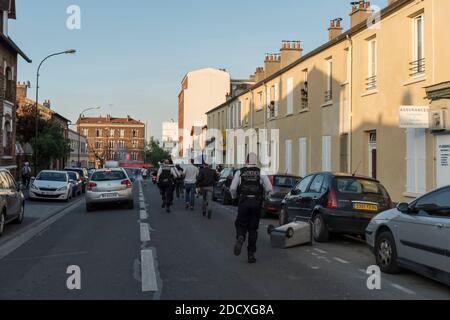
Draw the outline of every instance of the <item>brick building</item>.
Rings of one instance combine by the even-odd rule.
[[[0,61],[1,65],[0,70],[0,166],[8,168],[14,171],[16,164],[16,147],[15,149],[16,141],[16,94],[15,94],[17,78],[17,58],[19,54],[26,62],[31,63],[31,61],[11,39],[8,34],[8,20],[16,18],[15,1],[10,0],[0,2]]]
[[[133,119],[129,116],[125,118],[115,118],[108,115],[105,117],[83,117],[78,120],[78,132],[87,137],[89,167],[102,167],[106,161],[119,161],[122,167],[131,167],[142,166],[144,162],[145,139],[146,127],[144,123]]]

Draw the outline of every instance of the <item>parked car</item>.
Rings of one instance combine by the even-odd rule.
[[[77,172],[80,176],[82,180],[82,193],[86,193],[87,184],[90,176],[88,170],[84,168],[65,168],[64,171],[69,172]]]
[[[394,207],[389,194],[379,181],[367,177],[344,174],[334,174],[326,172],[316,173],[306,177],[283,199],[280,215],[280,224],[283,225],[293,220],[297,217],[308,218],[313,222],[313,234],[316,241],[321,242],[328,241],[331,233],[337,233],[355,235],[365,235],[365,229],[370,222],[377,214]]]
[[[374,218],[366,229],[366,239],[368,244],[375,256],[377,264],[383,272],[393,274],[398,273],[401,268],[406,268],[446,284],[450,286],[450,186],[433,191],[418,199],[410,204],[404,203],[399,204],[396,208],[382,213]]]
[[[94,172],[91,177],[87,187],[86,200],[86,210],[89,212],[93,210],[95,205],[109,203],[126,204],[128,209],[134,209],[134,199],[132,189],[134,185],[124,169],[118,168],[113,169],[101,169]]]
[[[228,205],[233,203],[230,190],[231,185],[232,181],[237,169],[233,168],[224,168],[221,173],[218,182],[214,188],[213,195],[213,201],[220,201],[224,205]]]
[[[82,190],[83,186],[82,184],[82,180],[80,176],[77,172],[69,171],[68,172],[69,178],[72,185],[72,197],[77,197],[77,196],[82,194]]]
[[[20,191],[19,186],[12,176],[9,171],[4,169],[0,169],[0,238],[3,234],[5,229],[6,224],[10,223],[14,223],[19,224],[23,222],[24,217],[25,199],[23,193]]]
[[[265,196],[263,204],[263,209],[266,214],[275,215],[279,215],[281,208],[281,204],[286,195],[298,184],[301,179],[300,177],[289,175],[273,175],[268,177],[269,178],[273,187],[273,191],[269,195]]]
[[[72,185],[69,176],[67,172],[46,170],[40,172],[36,178],[33,177],[31,180],[31,184],[29,194],[29,198],[32,200],[36,199],[59,200],[69,201],[72,197]]]

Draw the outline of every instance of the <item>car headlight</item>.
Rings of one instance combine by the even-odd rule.
[[[30,188],[32,189],[30,190],[39,190],[38,186],[37,188],[33,183]]]
[[[63,187],[58,189],[58,191],[67,191],[68,189],[68,187],[66,186]]]

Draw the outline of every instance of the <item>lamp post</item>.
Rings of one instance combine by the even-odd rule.
[[[40,63],[37,70],[36,85],[36,93],[35,114],[35,135],[34,156],[34,173],[36,176],[37,172],[37,160],[38,156],[37,149],[38,129],[39,117],[39,111],[38,106],[39,102],[39,85],[40,69],[44,62],[50,58],[58,55],[67,54],[75,54],[76,50],[72,49],[52,54],[44,58]]]
[[[78,158],[77,163],[78,167],[81,167],[81,162],[80,158],[81,152],[81,129],[80,125],[81,123],[81,119],[86,112],[93,110],[99,110],[102,108],[98,106],[96,107],[94,107],[88,108],[82,111],[80,114],[78,122]]]

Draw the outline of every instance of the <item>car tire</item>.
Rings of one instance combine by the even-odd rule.
[[[134,209],[134,201],[132,200],[133,201],[129,201],[127,205],[127,209],[132,210]]]
[[[375,252],[375,256],[377,265],[379,266],[382,272],[389,274],[397,274],[401,271],[397,264],[397,251],[394,238],[390,231],[385,231],[376,237]]]
[[[6,223],[6,213],[4,212],[3,211],[0,215],[0,237],[4,236],[3,235]]]
[[[326,225],[325,221],[323,217],[319,212],[318,214],[314,215],[312,219],[313,225],[312,224],[313,229],[313,233],[315,241],[320,242],[327,242],[330,238],[330,233]]]
[[[26,204],[22,203],[20,210],[19,216],[15,219],[13,223],[16,224],[22,224],[22,223],[24,219],[25,205]]]
[[[280,211],[279,216],[279,224],[280,226],[284,226],[284,225],[288,224],[288,214],[286,208],[283,206]]]

